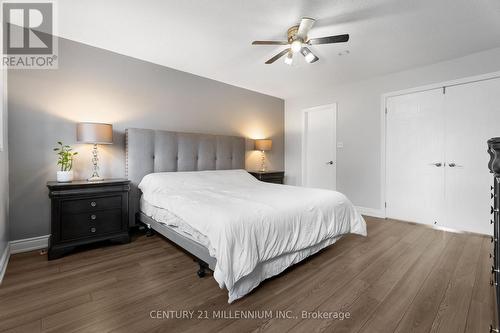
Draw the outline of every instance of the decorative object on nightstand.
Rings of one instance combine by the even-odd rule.
[[[93,147],[92,154],[93,172],[90,178],[88,178],[88,181],[99,181],[103,180],[99,175],[99,168],[98,163],[99,161],[97,144],[113,144],[113,133],[111,124],[95,123],[82,122],[77,124],[77,141],[81,143],[89,143],[94,145]]]
[[[259,171],[246,171],[248,172],[253,176],[258,179],[262,181],[270,183],[283,184],[284,178],[284,171],[263,171],[257,170]]]
[[[49,242],[48,260],[57,259],[73,249],[77,246],[105,240],[111,240],[116,242],[125,243],[130,241],[128,230],[128,194],[130,189],[129,180],[125,179],[110,179],[106,180],[89,182],[84,180],[66,183],[48,182],[49,196],[51,200],[51,234]]]
[[[60,170],[57,173],[57,182],[71,182],[73,179],[73,173],[72,169],[73,163],[73,157],[79,153],[77,152],[72,152],[72,146],[66,145],[59,141],[59,147],[53,148],[53,150],[58,154],[58,160],[57,165],[60,166]]]
[[[265,151],[270,151],[272,148],[272,140],[270,139],[259,139],[255,140],[255,150],[257,150],[261,151],[261,167],[259,171],[266,171],[265,158]]]

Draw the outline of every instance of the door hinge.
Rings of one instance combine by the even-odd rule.
[[[384,203],[385,207],[386,209],[387,207],[387,202]]]

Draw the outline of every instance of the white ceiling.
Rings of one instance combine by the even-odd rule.
[[[500,46],[500,0],[303,0],[299,1],[283,0],[105,0],[59,0],[58,5],[58,34],[63,37],[166,66],[282,98],[287,98],[306,93],[320,87],[355,81],[437,62]],[[285,65],[282,58],[272,65],[263,64],[267,59],[282,50],[283,46],[252,46],[251,41],[285,39],[286,29],[297,23],[302,15],[318,19],[309,37],[316,37],[349,33],[351,38],[347,44],[315,45],[310,48],[321,60],[313,64],[306,64],[302,58],[296,58],[292,67]],[[337,56],[343,50],[350,50],[349,55]]]

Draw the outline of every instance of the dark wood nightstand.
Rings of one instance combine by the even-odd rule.
[[[95,182],[81,181],[75,181],[67,183],[48,182],[49,194],[51,201],[51,234],[49,242],[48,259],[50,260],[59,258],[80,245],[106,240],[110,240],[122,243],[126,243],[130,241],[128,230],[128,195],[130,187],[128,179],[109,179]]]
[[[266,182],[279,184],[283,184],[284,178],[284,171],[247,171],[256,178],[262,181]]]

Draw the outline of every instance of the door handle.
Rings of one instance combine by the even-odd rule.
[[[447,164],[449,165],[448,166],[452,168],[457,167],[462,167],[462,165],[457,165],[456,163],[452,162]]]
[[[434,163],[429,164],[437,167],[441,167],[442,165],[442,163],[441,162],[437,162],[435,163]]]
[[[328,165],[332,165],[335,163],[333,161],[329,161],[325,163]]]

